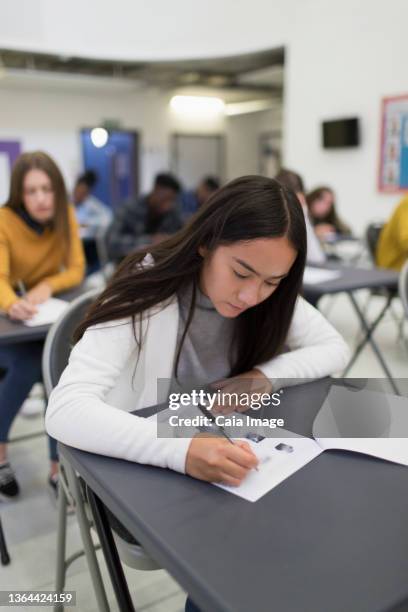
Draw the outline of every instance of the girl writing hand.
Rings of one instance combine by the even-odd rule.
[[[242,441],[236,441],[232,444],[228,440],[218,437],[212,437],[207,434],[202,435],[198,435],[193,438],[189,447],[186,459],[186,473],[201,480],[226,484],[232,486],[238,486],[249,472],[252,469],[256,468],[258,464],[258,459],[246,442]]]
[[[26,299],[19,299],[11,305],[8,311],[8,316],[13,320],[27,320],[36,314],[37,308]]]

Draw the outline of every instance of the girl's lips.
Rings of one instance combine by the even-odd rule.
[[[239,311],[243,311],[244,309],[244,308],[236,306],[228,302],[228,305],[235,310]]]

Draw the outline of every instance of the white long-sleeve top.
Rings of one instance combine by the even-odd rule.
[[[306,205],[302,206],[303,210],[305,219],[306,230],[307,240],[307,263],[313,264],[324,263],[327,259],[321,244],[317,236],[313,226],[310,220],[308,210]]]
[[[56,387],[51,394],[46,415],[46,427],[49,434],[69,446],[96,453],[141,463],[164,467],[183,472],[190,439],[174,438],[158,438],[156,423],[128,413],[158,403],[158,379],[161,379],[161,392],[170,386],[176,350],[179,310],[177,298],[175,297],[162,307],[156,307],[144,315],[141,330],[143,341],[139,355],[130,319],[115,321],[89,328],[71,352],[69,363]],[[290,351],[256,367],[271,379],[314,379],[326,376],[343,369],[349,356],[348,347],[338,333],[315,308],[299,296],[286,342]]]

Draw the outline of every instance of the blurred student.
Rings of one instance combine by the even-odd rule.
[[[95,186],[97,182],[97,174],[92,170],[88,170],[77,179],[72,196],[77,220],[80,226],[80,234],[83,240],[83,244],[86,261],[86,274],[88,275],[99,270],[101,265],[98,253],[96,241],[98,238],[98,234],[108,227],[112,220],[113,215],[111,209],[92,194],[92,190]]]
[[[135,201],[126,202],[117,210],[107,235],[107,245],[109,257],[114,261],[118,262],[135,249],[151,244],[156,244],[182,228],[182,221],[177,208],[177,199],[180,189],[179,181],[170,174],[162,173],[156,176],[152,191],[148,194],[142,196]]]
[[[97,182],[97,175],[93,170],[88,170],[77,179],[73,192],[72,198],[75,206],[75,211],[78,223],[81,227],[89,229],[90,232],[94,234],[101,228],[108,226],[112,219],[112,211],[96,197],[92,194],[92,190],[95,186]]]
[[[295,172],[284,168],[283,167],[275,178],[279,183],[295,192],[304,214],[307,234],[307,263],[311,264],[316,263],[324,263],[326,260],[326,256],[321,245],[312,225],[309,216],[304,187],[304,183],[302,177]]]
[[[63,178],[56,164],[46,153],[38,151],[21,155],[13,167],[9,197],[4,206],[0,208],[0,307],[13,321],[23,321],[31,318],[37,311],[37,307],[54,294],[80,284],[84,275],[84,258],[74,209],[69,205]],[[41,379],[41,361],[43,341],[9,345],[0,347],[0,367],[6,371],[4,378],[0,380],[0,494],[6,497],[12,497],[18,494],[19,488],[15,475],[7,459],[7,444],[10,429],[14,419],[33,385]],[[51,473],[50,483],[55,489],[58,467],[55,440],[50,440]]]
[[[376,262],[379,267],[388,268],[399,272],[408,258],[408,196],[405,196],[400,202],[394,211],[389,220],[381,231],[376,252]]]
[[[351,229],[340,219],[337,213],[334,193],[330,188],[322,186],[315,189],[308,194],[306,198],[310,220],[319,239],[323,241],[332,239],[337,236],[351,236]]]
[[[182,191],[180,195],[181,211],[183,222],[191,216],[197,211],[199,207],[206,203],[210,196],[220,188],[220,182],[218,178],[211,176],[206,176],[201,181],[195,190],[188,190]]]

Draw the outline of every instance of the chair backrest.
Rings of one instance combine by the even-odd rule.
[[[402,302],[404,308],[405,316],[408,317],[408,259],[404,265],[400,273],[399,280],[399,295]]]
[[[372,223],[367,226],[365,235],[367,247],[371,257],[372,262],[375,264],[376,262],[376,250],[380,234],[384,226],[384,223]]]
[[[90,291],[80,296],[71,302],[68,307],[57,321],[52,326],[48,332],[44,346],[42,361],[43,380],[47,397],[49,396],[52,390],[57,384],[61,375],[67,364],[72,347],[72,342],[73,334],[77,326],[83,317],[87,309],[100,293],[102,291],[98,288]]]
[[[98,288],[87,292],[71,302],[69,306],[61,316],[52,326],[48,332],[44,346],[42,364],[44,385],[48,398],[53,388],[57,385],[61,375],[67,364],[72,347],[73,333],[90,305],[102,291]],[[138,543],[131,543],[132,537],[116,518],[113,528],[117,530],[119,524],[121,528],[119,534],[115,534],[115,540],[121,560],[129,566],[140,570],[151,570],[160,569],[159,565],[150,557]],[[59,478],[63,478],[65,490],[76,490],[74,497],[78,517],[80,512],[77,507],[81,506],[83,514],[87,512],[88,504],[83,496],[82,489],[79,485],[80,480],[71,466],[62,457],[62,473]],[[66,477],[66,471],[70,472],[71,484]],[[127,540],[122,538],[127,533]],[[74,485],[78,480],[78,487]],[[108,520],[112,521],[112,514]],[[83,521],[85,517],[77,520]]]

